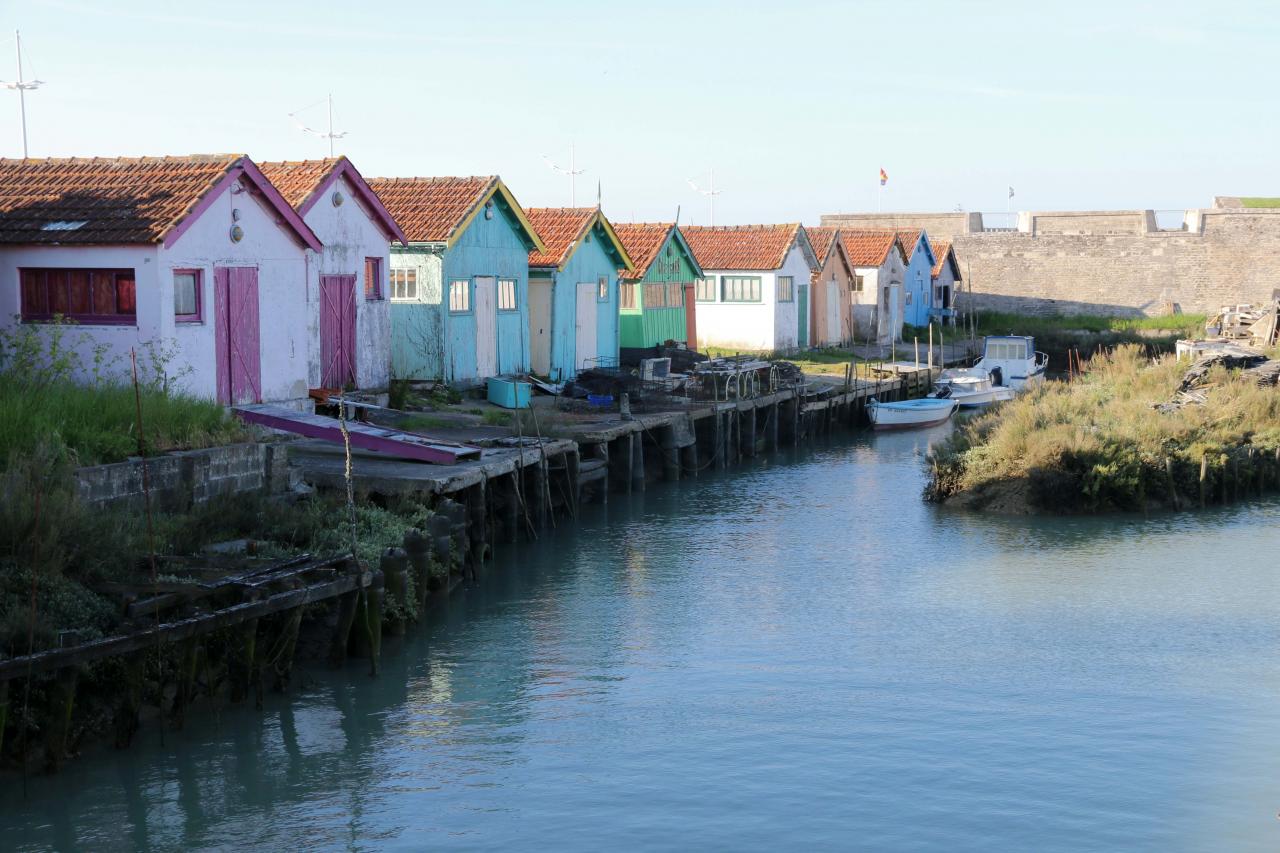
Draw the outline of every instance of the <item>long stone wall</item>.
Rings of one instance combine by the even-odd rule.
[[[1225,304],[1267,302],[1280,285],[1280,209],[1211,208],[1185,211],[1180,224],[1160,217],[1167,231],[1157,227],[1157,215],[1151,210],[1108,211],[1024,212],[1017,214],[1016,230],[985,230],[982,213],[835,214],[822,216],[822,224],[858,228],[924,228],[931,236],[952,238],[959,263],[977,308],[1038,314],[1079,313],[1142,315],[1168,313],[1175,304],[1185,312],[1215,312]]]

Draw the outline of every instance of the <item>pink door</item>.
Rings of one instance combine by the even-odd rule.
[[[356,377],[355,362],[355,328],[356,322],[355,275],[321,275],[320,280],[320,332],[321,384],[323,388],[341,389],[355,384]]]
[[[215,335],[217,390],[219,402],[232,405],[261,402],[260,341],[257,269],[250,267],[215,267]]]

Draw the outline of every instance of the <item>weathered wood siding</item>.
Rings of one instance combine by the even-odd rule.
[[[411,269],[416,271],[419,297],[414,302],[394,301],[391,305],[391,355],[393,377],[401,379],[441,379],[444,375],[446,341],[442,300],[442,259],[439,252],[418,246],[402,247],[392,246],[390,269]],[[388,275],[388,295],[392,292]]]
[[[647,308],[644,304],[644,284],[691,283],[696,277],[695,270],[672,236],[668,235],[667,239],[645,277],[638,283],[636,309],[622,309],[619,313],[619,326],[620,346],[626,348],[650,347],[668,340],[687,342],[686,310],[696,310],[686,304],[678,307]],[[681,293],[687,292],[687,288],[681,287]]]
[[[576,336],[577,322],[577,291],[580,283],[591,283],[595,288],[601,275],[608,279],[608,297],[604,300],[596,299],[596,350],[584,357],[595,359],[617,360],[619,341],[618,286],[617,261],[603,248],[608,237],[600,226],[593,229],[590,241],[584,241],[576,248],[562,271],[532,272],[532,277],[549,277],[552,283],[550,333],[549,374],[553,381],[561,381],[576,376],[579,359]]]
[[[926,326],[929,321],[929,310],[931,303],[931,278],[934,261],[927,234],[922,231],[920,239],[909,257],[903,285],[903,297],[904,305],[903,322],[915,326]]]

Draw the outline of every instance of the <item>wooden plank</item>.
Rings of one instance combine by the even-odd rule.
[[[345,574],[332,581],[278,594],[256,601],[233,606],[216,612],[162,624],[158,628],[145,628],[133,634],[111,637],[74,647],[48,650],[31,655],[0,661],[0,681],[41,673],[116,655],[125,654],[156,645],[159,633],[159,642],[174,642],[299,606],[328,599],[369,585],[372,578],[371,572]]]
[[[464,459],[480,459],[481,449],[432,440],[428,437],[405,431],[363,423],[349,421],[346,426],[352,446],[434,464],[453,464]],[[260,404],[234,407],[233,411],[243,420],[276,429],[339,444],[343,442],[340,422],[335,419],[313,414],[297,412],[271,405]]]

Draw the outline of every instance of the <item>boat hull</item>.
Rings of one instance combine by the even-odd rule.
[[[885,403],[873,402],[868,407],[868,415],[875,430],[885,430],[920,428],[938,425],[947,421],[957,408],[956,401],[949,399],[924,398],[924,399],[894,403]]]

